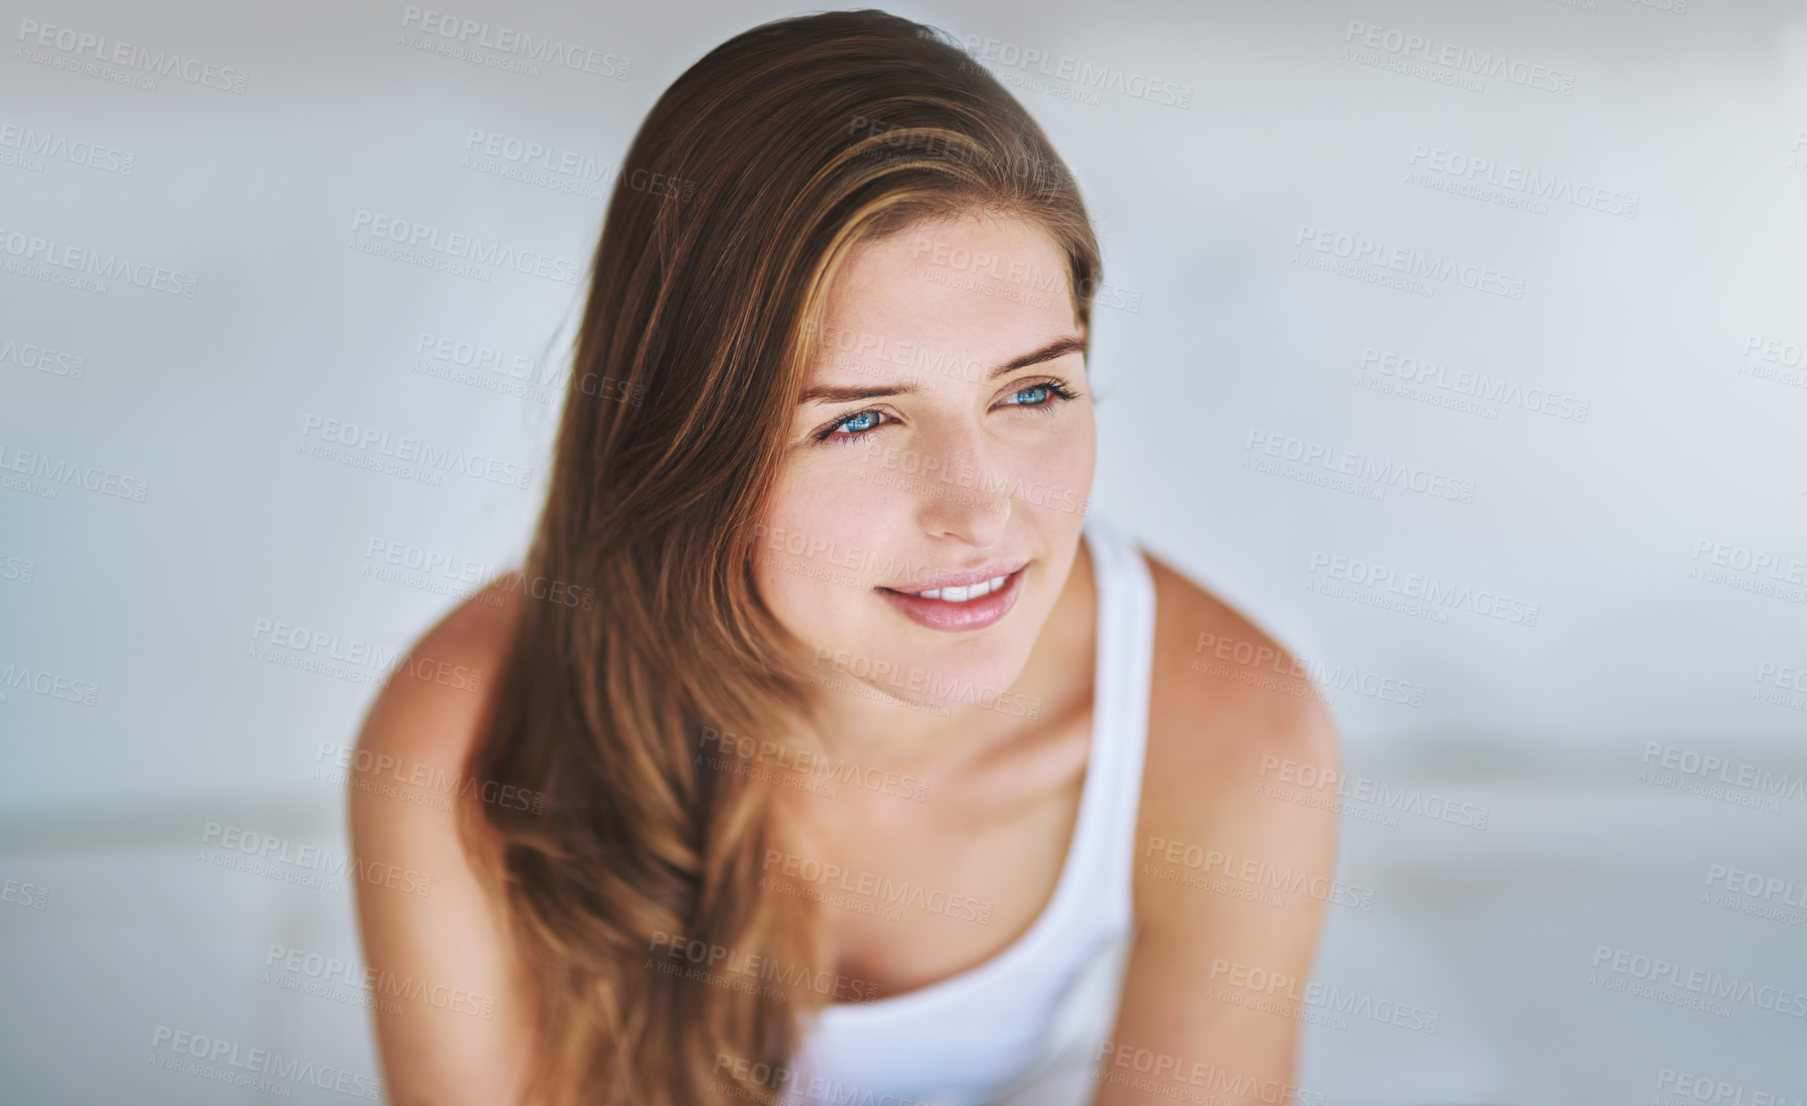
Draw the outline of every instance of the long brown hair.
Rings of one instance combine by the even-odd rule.
[[[733,37],[689,68],[657,100],[633,141],[607,209],[556,444],[549,493],[524,569],[526,578],[594,590],[595,603],[523,602],[493,719],[465,765],[471,778],[509,781],[545,794],[538,811],[488,803],[466,808],[465,848],[508,907],[516,942],[540,994],[532,1093],[548,1102],[674,1106],[735,1096],[770,1100],[803,1037],[804,1020],[831,997],[811,981],[830,970],[812,903],[758,890],[761,856],[781,838],[766,784],[699,764],[699,732],[781,736],[805,708],[806,677],[788,660],[796,646],[761,603],[750,574],[756,520],[776,472],[821,322],[826,289],[853,245],[973,209],[1035,221],[1064,249],[1077,319],[1087,322],[1100,262],[1075,182],[1027,111],[944,33],[878,10],[827,12],[767,23]],[[701,943],[715,972],[720,958],[779,967],[754,987],[716,986],[655,969],[672,940]],[[485,864],[481,836],[499,844],[500,867]]]

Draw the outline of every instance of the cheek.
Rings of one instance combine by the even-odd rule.
[[[1085,512],[1095,474],[1096,432],[1093,419],[1073,419],[1056,434],[1017,454],[1013,462],[1020,506],[1033,510],[1050,512],[1053,519],[1060,520],[1069,516],[1073,527],[1078,527]]]
[[[820,463],[802,467],[779,478],[763,514],[754,549],[753,577],[760,595],[782,624],[805,639],[819,638],[856,607],[848,602],[872,583],[866,579],[875,560],[882,563],[886,529],[884,501],[859,480],[861,468],[850,458],[844,464]]]
[[[1096,433],[1095,424],[1091,418],[1081,420],[1074,433],[1069,436],[1069,443],[1063,451],[1057,464],[1062,478],[1062,486],[1083,500],[1089,493],[1095,473],[1096,451]]]
[[[792,560],[814,564],[845,564],[850,550],[879,545],[886,530],[886,497],[872,495],[876,487],[866,478],[868,467],[860,462],[865,451],[841,447],[825,447],[839,449],[838,455],[811,459],[783,475],[776,485],[765,516],[772,535],[783,530],[783,554]]]

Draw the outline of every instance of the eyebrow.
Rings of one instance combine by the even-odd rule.
[[[800,405],[815,402],[849,402],[894,395],[912,394],[918,390],[914,385],[897,383],[863,387],[820,385],[805,389],[799,400]],[[1056,339],[1037,349],[995,367],[987,376],[987,380],[1027,367],[1059,358],[1073,352],[1085,352],[1085,341],[1075,334]]]

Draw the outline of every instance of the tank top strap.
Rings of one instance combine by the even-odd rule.
[[[1105,806],[1095,824],[1096,864],[1088,882],[1104,894],[1123,923],[1133,922],[1134,839],[1144,773],[1152,664],[1155,600],[1152,576],[1139,547],[1106,521],[1092,515],[1084,526],[1100,594],[1093,740],[1101,744],[1094,765],[1109,776],[1099,795]]]

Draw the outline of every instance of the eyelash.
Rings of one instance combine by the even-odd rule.
[[[1012,396],[1037,389],[1047,389],[1051,397],[1047,402],[1036,404],[1007,404],[1037,414],[1051,414],[1054,408],[1060,404],[1079,398],[1080,394],[1059,379],[1050,378],[1023,385],[1013,392]],[[844,442],[854,441],[886,424],[881,422],[861,431],[849,433],[838,433],[843,426],[866,415],[883,413],[873,408],[850,413],[814,434],[816,441],[823,442],[837,438]]]

